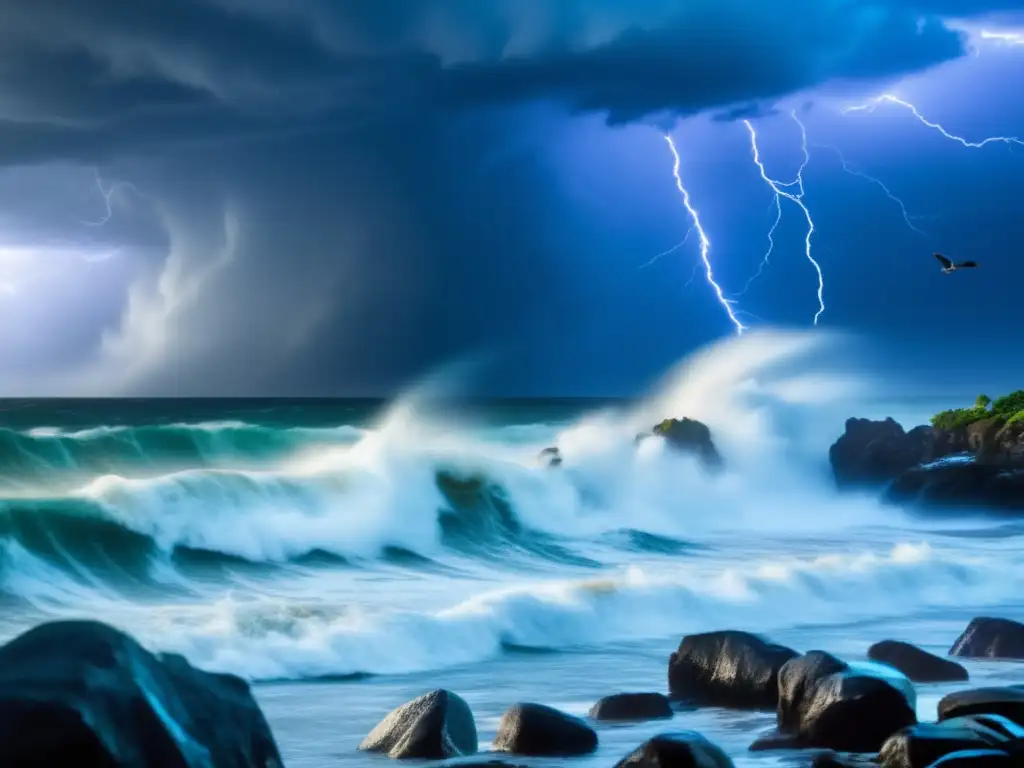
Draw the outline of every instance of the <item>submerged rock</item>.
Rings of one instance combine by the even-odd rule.
[[[521,703],[511,707],[501,718],[493,745],[494,750],[529,756],[575,756],[589,754],[597,748],[598,740],[596,732],[580,719],[550,707],[531,703]]]
[[[778,702],[778,674],[783,665],[798,654],[791,649],[771,643],[753,634],[737,631],[719,631],[686,636],[670,657],[668,673],[669,693],[672,698],[699,705],[744,709],[773,710]]]
[[[912,681],[921,683],[963,681],[968,679],[968,671],[958,663],[937,656],[908,643],[890,640],[886,640],[873,644],[868,651],[868,657],[874,661],[890,665],[905,675]]]
[[[271,731],[246,682],[232,675],[209,673],[192,667],[183,656],[151,654],[131,637],[107,625],[92,621],[60,621],[41,624],[0,647],[0,742],[4,766],[94,766],[98,768],[164,768],[168,766],[219,768],[281,768],[281,758]]]
[[[734,764],[722,749],[697,732],[691,731],[679,731],[658,735],[641,744],[636,750],[618,762],[614,768],[734,768]]]
[[[1024,659],[1024,624],[1007,619],[982,617],[973,619],[951,648],[949,655],[972,658],[1015,659]]]
[[[467,703],[460,696],[439,688],[396,708],[385,717],[359,745],[358,750],[383,753],[392,758],[444,759],[474,754],[479,746],[474,717]]]
[[[667,697],[659,693],[621,693],[602,698],[590,709],[589,716],[595,720],[614,721],[633,721],[672,718],[674,714]]]
[[[949,720],[939,723],[920,723],[897,732],[886,741],[879,754],[879,760],[883,768],[926,768],[941,758],[954,753],[975,750],[997,750],[1009,755],[1011,738],[1004,733],[989,727],[982,721],[968,717]]]
[[[891,418],[880,421],[852,418],[846,421],[844,434],[830,447],[829,458],[835,480],[838,486],[879,485],[889,482],[904,472],[933,457],[934,436],[932,428],[924,426],[916,427],[909,432]]]

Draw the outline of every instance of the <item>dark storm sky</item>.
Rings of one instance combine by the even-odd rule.
[[[390,393],[440,364],[485,354],[490,363],[480,386],[505,395],[629,394],[688,351],[733,331],[699,271],[697,239],[647,267],[641,266],[682,239],[688,228],[662,132],[670,127],[682,157],[682,173],[711,241],[715,275],[731,295],[758,269],[774,217],[772,197],[753,164],[743,117],[752,117],[770,175],[791,181],[800,163],[800,132],[789,111],[798,110],[811,143],[805,197],[816,224],[813,252],[826,275],[822,326],[865,336],[881,364],[922,376],[932,393],[945,386],[997,388],[1024,377],[1021,287],[1024,283],[1024,145],[966,148],[943,137],[894,104],[844,116],[841,111],[889,90],[914,103],[926,117],[971,140],[1024,132],[1024,44],[981,36],[981,31],[1024,31],[1018,0],[354,0],[91,0],[0,0],[0,394],[352,395]],[[786,202],[771,264],[738,303],[744,322],[809,326],[816,310],[816,278],[803,253],[804,223],[798,208]],[[905,204],[924,236],[908,229],[897,205],[873,182],[844,173],[835,150],[840,149],[849,165],[884,182]],[[933,249],[984,262],[978,271],[943,277],[930,255]]]

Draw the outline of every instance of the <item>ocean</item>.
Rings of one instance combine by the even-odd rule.
[[[645,397],[632,400],[459,400],[434,380],[392,400],[9,400],[0,403],[0,641],[48,618],[98,618],[130,632],[152,650],[183,652],[197,666],[250,679],[290,768],[382,765],[385,758],[356,751],[357,744],[390,709],[436,687],[451,689],[472,705],[485,750],[505,709],[518,701],[540,702],[583,716],[600,697],[623,691],[666,691],[667,659],[686,633],[720,629],[753,630],[802,651],[817,649],[860,660],[874,641],[899,638],[943,654],[975,615],[1021,616],[1024,525],[984,513],[940,516],[886,507],[872,495],[835,492],[826,456],[846,417],[893,415],[909,427],[954,402],[874,392],[849,371],[825,375],[815,336],[779,334],[725,343],[685,360]],[[773,715],[704,710],[677,713],[672,722],[598,727],[600,746],[594,755],[569,761],[521,760],[528,765],[610,766],[650,735],[669,729],[696,729],[725,748],[739,766],[784,765],[787,754],[748,753],[750,743],[774,722]],[[634,441],[663,417],[687,415],[707,422],[727,465],[715,476],[657,440]],[[1024,683],[1024,666],[967,661],[972,683],[918,686],[919,717],[933,720],[938,698],[965,685]],[[557,445],[565,462],[547,468],[537,453]]]

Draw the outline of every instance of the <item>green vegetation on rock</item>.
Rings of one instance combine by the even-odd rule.
[[[973,407],[947,410],[934,415],[931,420],[932,426],[941,430],[953,430],[965,428],[974,423],[985,419],[998,418],[1003,419],[1008,424],[1024,422],[1024,390],[1019,390],[994,400],[984,394],[979,395]]]

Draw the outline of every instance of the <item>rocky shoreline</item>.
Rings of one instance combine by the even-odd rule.
[[[501,719],[491,751],[480,753],[475,715],[458,693],[443,689],[431,690],[388,713],[358,747],[390,758],[496,768],[519,764],[523,758],[558,758],[564,765],[597,749],[603,730],[651,721],[665,721],[666,729],[617,761],[616,768],[730,768],[735,764],[720,747],[692,730],[670,728],[670,722],[700,708],[776,712],[776,727],[751,743],[750,751],[784,750],[794,765],[899,768],[952,768],[959,765],[1021,766],[1024,762],[1024,686],[970,688],[942,697],[933,722],[917,721],[917,684],[968,680],[967,670],[954,659],[993,659],[1024,662],[1024,625],[1007,619],[979,618],[972,620],[943,659],[903,641],[883,640],[867,649],[868,662],[847,661],[819,649],[801,653],[749,632],[726,630],[685,636],[667,661],[665,692],[617,692],[596,702],[586,717],[577,717],[538,702],[512,702]],[[58,621],[39,625],[0,647],[0,730],[5,766],[92,766],[118,768],[283,768],[272,731],[245,681],[233,676],[194,669],[181,655],[148,653],[131,636],[94,621]]]

